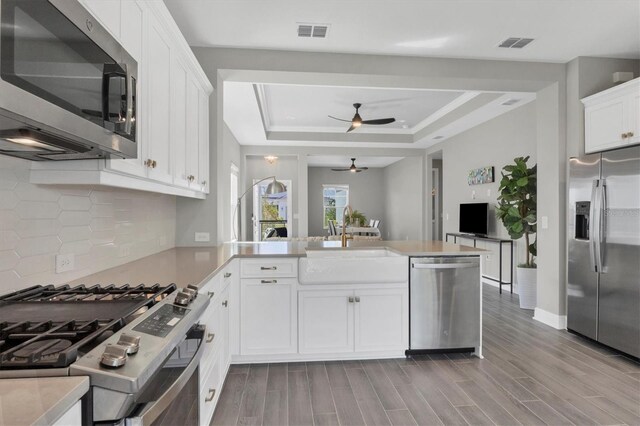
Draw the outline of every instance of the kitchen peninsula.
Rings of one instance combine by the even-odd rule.
[[[214,247],[195,247],[175,248],[76,280],[72,285],[97,283],[121,285],[154,284],[166,285],[175,283],[179,289],[190,287],[197,290],[200,297],[208,298],[211,303],[199,320],[206,328],[205,348],[200,363],[200,424],[207,424],[212,415],[230,365],[246,363],[389,358],[402,358],[409,347],[409,257],[479,257],[484,250],[438,241],[348,241],[348,248],[340,248],[340,241],[308,242],[247,242],[227,243]],[[383,265],[373,276],[371,272],[376,265]],[[481,356],[481,345],[474,348],[476,355]],[[481,327],[480,314],[475,325]]]

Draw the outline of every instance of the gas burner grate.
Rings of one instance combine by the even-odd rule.
[[[175,290],[175,284],[163,287],[157,285],[151,286],[90,286],[35,286],[0,297],[0,369],[66,367],[77,359],[78,355],[87,351]]]

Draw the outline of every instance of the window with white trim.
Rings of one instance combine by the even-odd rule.
[[[349,204],[349,185],[324,184],[323,187],[323,226],[326,230],[328,227],[329,220],[333,220],[340,224],[344,220],[342,218],[344,207]]]

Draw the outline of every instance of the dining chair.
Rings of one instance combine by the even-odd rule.
[[[369,222],[368,226],[371,227],[373,227],[375,222],[375,220],[374,219],[370,219]]]
[[[337,235],[336,224],[335,226],[335,221],[331,220],[328,221],[329,229],[329,235]]]

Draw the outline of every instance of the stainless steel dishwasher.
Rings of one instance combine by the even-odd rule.
[[[411,257],[410,262],[410,346],[407,355],[432,352],[455,351],[472,351],[480,346],[481,308],[480,260],[478,256],[443,256],[439,257]]]

